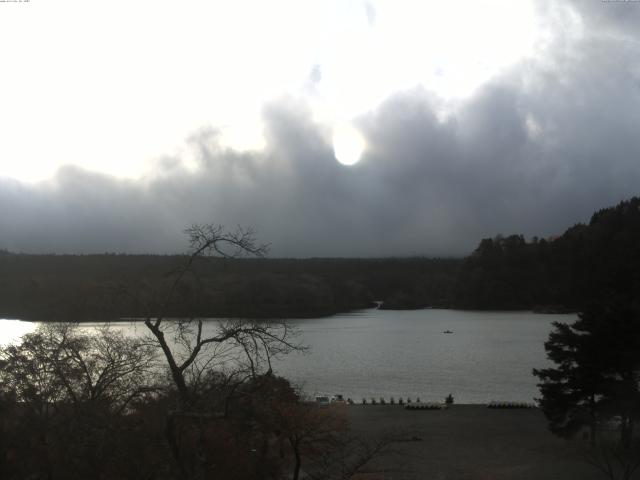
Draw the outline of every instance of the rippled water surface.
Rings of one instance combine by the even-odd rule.
[[[310,396],[319,393],[341,393],[358,401],[365,397],[419,397],[423,400],[441,400],[451,392],[459,403],[482,403],[493,400],[531,401],[537,396],[536,379],[531,372],[533,368],[547,365],[543,344],[549,334],[552,321],[572,322],[574,315],[542,315],[529,312],[483,312],[434,309],[430,310],[398,311],[368,310],[355,313],[315,319],[294,320],[300,331],[300,341],[311,348],[307,354],[292,354],[275,364],[276,373],[283,375],[302,387]],[[11,320],[1,320],[0,343],[5,344],[34,329],[36,324]],[[118,323],[118,327],[134,335],[145,332],[143,324]],[[209,328],[215,328],[216,320],[210,320]],[[454,332],[445,335],[445,329]],[[83,328],[95,328],[88,324]]]
[[[363,397],[419,397],[423,400],[441,400],[451,392],[458,402],[481,403],[492,400],[530,401],[537,396],[536,379],[531,372],[533,368],[547,365],[543,344],[551,329],[552,321],[572,322],[576,317],[571,315],[542,315],[529,312],[482,312],[432,309],[413,311],[391,311],[369,310],[353,314],[297,321],[303,341],[312,347],[308,355],[291,355],[279,364],[279,372],[301,385],[308,392],[341,393],[358,401]],[[443,334],[448,329],[453,334]]]

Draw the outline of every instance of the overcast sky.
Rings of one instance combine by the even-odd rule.
[[[598,209],[640,193],[640,2],[585,0],[496,1],[294,0],[213,2],[197,1],[30,1],[0,3],[0,248],[28,252],[181,252],[187,249],[183,229],[193,223],[255,226],[261,241],[272,243],[271,256],[320,256],[467,255],[483,237],[514,233],[543,236],[559,234]]]

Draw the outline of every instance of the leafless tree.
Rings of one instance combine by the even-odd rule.
[[[158,315],[145,318],[144,323],[162,351],[178,394],[180,410],[192,407],[194,389],[204,370],[233,365],[234,370],[244,370],[250,375],[271,369],[271,359],[302,348],[295,340],[295,331],[285,322],[263,321],[252,321],[240,319],[222,320],[206,325],[202,318],[166,319],[166,313],[182,282],[189,276],[197,276],[193,266],[199,259],[209,256],[236,258],[243,255],[264,256],[269,246],[256,244],[254,230],[238,228],[232,232],[226,231],[222,225],[193,225],[185,231],[189,238],[191,251],[184,264],[171,273],[173,279],[161,303]]]
[[[620,440],[612,440],[601,438],[595,445],[591,445],[582,451],[583,457],[586,462],[601,472],[608,480],[630,480],[633,476],[640,466],[640,442],[637,440],[632,440],[626,447]]]
[[[7,346],[0,351],[1,380],[4,387],[14,391],[19,401],[32,405],[42,414],[61,405],[76,405],[99,404],[116,413],[122,413],[132,400],[156,388],[153,378],[154,372],[155,351],[138,339],[127,337],[107,326],[100,328],[93,334],[82,333],[76,324],[44,324],[35,332],[24,336],[20,344]]]
[[[326,448],[320,450],[318,454],[309,456],[310,468],[305,471],[306,477],[312,480],[350,480],[358,474],[362,474],[373,471],[379,474],[380,470],[372,467],[372,462],[386,455],[394,453],[393,448],[394,444],[400,440],[402,436],[391,432],[372,438],[368,438],[352,433],[347,430],[338,430],[333,433]]]
[[[124,430],[135,400],[144,400],[146,396],[156,391],[154,360],[156,351],[135,338],[127,337],[111,328],[101,328],[91,334],[84,332],[75,324],[44,324],[32,333],[25,335],[19,344],[6,346],[0,349],[0,389],[3,399],[11,396],[11,401],[5,403],[9,410],[3,412],[4,425],[12,441],[10,449],[14,458],[12,478],[96,478],[102,472],[113,467],[111,460],[119,456],[131,461],[132,455],[126,452],[118,433]],[[107,449],[108,453],[100,453],[101,448]],[[137,431],[131,427],[130,433]]]
[[[303,347],[296,342],[294,330],[284,321],[255,321],[240,319],[231,319],[208,322],[195,317],[175,319],[167,318],[172,302],[187,278],[200,284],[195,266],[207,257],[214,256],[230,259],[245,255],[264,256],[269,246],[257,244],[253,230],[238,227],[235,231],[227,231],[222,225],[193,225],[184,232],[189,236],[190,253],[182,265],[170,273],[171,280],[159,306],[147,310],[158,314],[146,316],[144,323],[162,353],[177,394],[176,408],[168,412],[165,433],[173,456],[182,476],[186,478],[204,478],[206,469],[205,432],[213,420],[224,418],[224,409],[213,411],[215,403],[203,402],[200,393],[203,386],[211,386],[212,372],[218,372],[217,380],[224,378],[223,384],[216,385],[220,391],[233,392],[236,386],[260,373],[271,372],[273,359]],[[186,436],[197,439],[191,443],[191,451],[185,452],[179,439]]]

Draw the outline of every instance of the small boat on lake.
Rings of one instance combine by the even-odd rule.
[[[446,334],[451,334],[454,332],[450,330],[446,330],[441,333]]]

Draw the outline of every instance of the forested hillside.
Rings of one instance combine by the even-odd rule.
[[[168,313],[175,316],[223,316],[278,317],[319,316],[371,306],[374,300],[387,300],[401,308],[450,305],[452,288],[461,260],[417,258],[395,259],[240,259],[198,258],[192,273],[181,285],[168,308]],[[156,313],[168,291],[173,278],[171,274],[187,260],[184,256],[119,255],[25,255],[6,253],[0,254],[0,315],[6,317],[31,318],[46,320],[70,319],[79,320],[142,316]]]
[[[393,258],[381,259],[291,259],[247,258],[239,259],[199,258],[190,277],[183,282],[168,308],[170,315],[273,317],[321,316],[371,306],[374,300],[383,300],[384,308],[395,309],[434,307],[450,307],[472,309],[534,309],[542,311],[576,311],[597,293],[610,291],[640,299],[640,198],[633,198],[616,206],[595,212],[588,225],[577,224],[555,239],[526,239],[521,235],[499,236],[482,240],[474,252],[465,259]],[[186,256],[122,255],[29,255],[0,252],[0,315],[6,317],[49,319],[99,319],[154,314],[162,303],[172,279],[171,273],[186,261]]]
[[[591,299],[608,292],[640,299],[640,198],[635,197],[614,207],[603,209],[595,213],[587,225],[578,224],[569,229],[561,236],[548,240],[535,238],[528,243],[521,235],[483,239],[476,250],[466,259],[460,270],[453,294],[453,305],[464,308],[496,309],[529,308],[552,311],[579,310]]]

